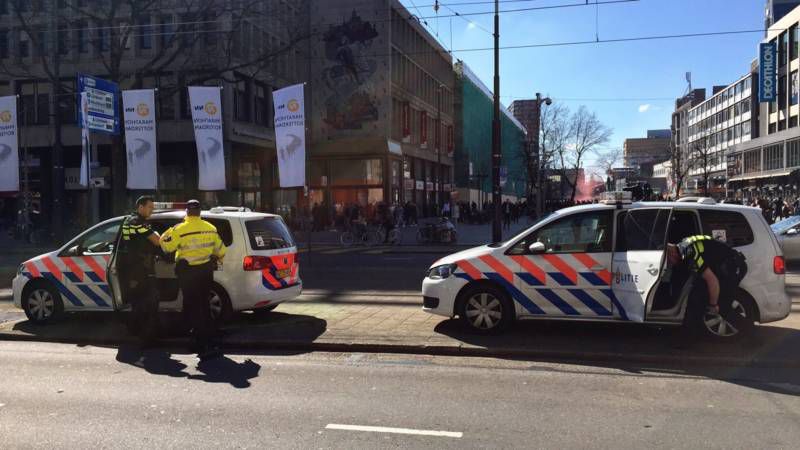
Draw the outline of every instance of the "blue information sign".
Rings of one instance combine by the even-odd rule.
[[[761,43],[759,50],[759,102],[771,102],[776,100],[777,96],[777,65],[776,46],[773,41],[772,43]]]
[[[119,106],[119,89],[117,84],[106,80],[87,75],[78,75],[78,81],[79,93],[87,93],[88,113],[88,127],[91,131],[115,135],[119,134],[120,127]],[[82,114],[78,113],[79,124],[83,127]],[[78,99],[79,111],[80,109],[80,96]]]

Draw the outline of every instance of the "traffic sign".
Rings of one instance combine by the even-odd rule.
[[[78,75],[79,93],[87,93],[88,113],[88,117],[87,124],[90,131],[118,135],[120,126],[119,109],[119,89],[117,84],[106,80],[87,75]],[[79,124],[83,127],[82,114],[78,114]]]

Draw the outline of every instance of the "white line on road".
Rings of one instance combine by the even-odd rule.
[[[382,433],[417,435],[433,436],[457,438],[461,438],[464,434],[461,432],[439,431],[431,430],[424,430],[401,428],[370,426],[349,425],[341,424],[329,424],[324,428],[329,429],[352,431],[358,431]]]

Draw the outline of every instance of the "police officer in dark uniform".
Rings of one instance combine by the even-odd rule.
[[[144,344],[151,344],[158,337],[158,303],[154,264],[155,256],[160,250],[159,235],[153,231],[147,221],[154,209],[154,199],[149,196],[140,196],[136,202],[136,212],[126,217],[122,225],[120,247],[118,252],[120,283],[123,290],[123,300],[132,304],[133,313],[128,324],[131,332],[138,335],[142,340]]]
[[[743,255],[725,243],[706,235],[689,236],[677,244],[667,244],[667,257],[670,265],[687,264],[689,270],[700,276],[706,284],[708,301],[707,305],[692,303],[687,307],[687,316],[690,320],[697,319],[698,315],[715,315],[721,317],[720,332],[726,327],[731,326],[738,332],[748,325],[738,314],[732,311],[732,302],[739,284],[746,274],[747,266]]]

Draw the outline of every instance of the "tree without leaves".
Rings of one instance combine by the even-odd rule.
[[[581,106],[578,110],[569,117],[568,124],[563,145],[556,149],[558,158],[559,170],[562,177],[571,189],[570,201],[574,201],[576,195],[579,171],[583,168],[584,159],[590,153],[596,150],[598,146],[607,143],[612,133],[610,129],[600,122],[595,113],[589,111],[585,106]]]
[[[537,197],[542,201],[545,194],[545,185],[548,173],[553,169],[555,158],[559,151],[564,146],[567,128],[567,121],[569,114],[569,110],[565,105],[558,103],[554,103],[549,106],[543,106],[541,110],[539,144],[538,164],[536,168],[536,185]],[[541,214],[541,204],[537,204],[537,214]]]
[[[690,168],[699,170],[702,183],[701,184],[703,195],[709,196],[709,184],[710,176],[714,162],[714,152],[710,143],[710,136],[706,135],[690,144],[691,158]]]
[[[672,135],[673,137],[670,141],[669,151],[670,157],[670,176],[672,179],[675,191],[674,192],[675,197],[679,197],[687,176],[692,168],[691,159],[687,153],[676,143],[676,132],[673,126]]]

